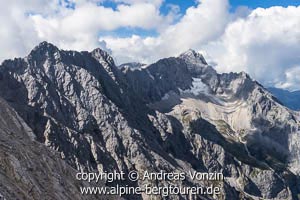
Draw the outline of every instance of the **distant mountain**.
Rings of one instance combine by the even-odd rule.
[[[300,189],[300,118],[299,113],[286,108],[268,91],[246,73],[229,73],[219,74],[207,63],[202,55],[191,49],[177,57],[164,58],[150,65],[129,65],[118,68],[109,54],[99,48],[90,52],[64,51],[47,42],[43,42],[33,49],[27,57],[4,61],[0,67],[0,96],[9,108],[1,107],[0,128],[0,152],[6,153],[10,147],[15,151],[9,151],[10,155],[21,157],[39,172],[44,168],[53,173],[61,174],[60,161],[52,162],[47,160],[47,151],[56,151],[68,166],[79,171],[100,172],[105,171],[112,172],[116,170],[127,173],[131,170],[154,172],[222,172],[224,179],[213,181],[200,181],[189,178],[182,180],[166,181],[151,181],[142,179],[134,183],[127,179],[118,183],[112,182],[110,186],[118,184],[125,186],[171,186],[169,185],[207,187],[212,185],[221,187],[221,195],[198,194],[191,199],[299,199]],[[12,199],[33,199],[29,196],[15,198],[9,195],[20,188],[19,179],[7,178],[10,187],[1,187],[4,183],[0,178],[0,195]],[[190,199],[187,194],[151,197],[143,195],[124,196],[125,199]],[[38,194],[45,192],[50,193],[54,191],[49,187],[56,182],[50,181],[31,182]],[[70,177],[70,182],[63,187],[56,185],[60,192],[70,185],[70,189],[65,191],[68,196],[53,197],[53,199],[73,199],[74,185]],[[18,170],[18,164],[12,166],[0,155],[0,175],[12,168]],[[34,143],[21,137],[22,130],[34,136]],[[4,116],[8,109],[14,110],[19,117],[11,118]],[[16,138],[7,139],[14,130],[15,125],[19,127]],[[10,121],[21,123],[25,130],[17,123],[7,126]],[[45,168],[42,162],[50,162]],[[31,155],[30,151],[42,153]],[[104,198],[97,195],[98,200]],[[43,177],[41,172],[38,176]]]
[[[283,104],[291,109],[296,110],[300,110],[300,91],[297,91],[291,92],[287,90],[276,88],[268,88],[268,89],[274,96],[280,100]]]

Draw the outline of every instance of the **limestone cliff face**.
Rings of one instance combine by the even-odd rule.
[[[26,57],[3,62],[0,68],[0,96],[15,110],[34,140],[44,144],[51,150],[45,150],[45,154],[54,150],[75,170],[96,171],[110,171],[117,170],[126,172],[135,169],[141,172],[146,170],[156,172],[163,170],[168,172],[193,170],[205,172],[222,172],[226,179],[219,183],[224,193],[219,199],[256,199],[260,198],[297,199],[300,192],[299,184],[300,152],[299,114],[284,107],[268,92],[260,85],[244,73],[219,74],[207,64],[203,56],[191,50],[175,58],[166,58],[150,65],[136,65],[132,69],[130,63],[120,68],[116,67],[112,58],[105,52],[99,49],[89,52],[64,51],[45,41],[39,45]],[[205,186],[210,183],[188,180],[179,182],[178,185],[201,185]],[[154,182],[150,184],[169,185],[165,181],[159,183]],[[211,195],[196,198],[214,199]],[[139,181],[138,185],[144,185],[147,181]],[[171,199],[180,199],[180,196],[171,196]],[[150,199],[146,195],[136,198]],[[164,199],[156,195],[153,199]],[[0,193],[6,195],[0,187]],[[27,140],[30,144],[34,141]]]
[[[36,141],[36,137],[33,131],[9,104],[0,97],[0,109],[1,113],[0,118],[0,188],[0,199],[4,199],[8,200],[13,199],[22,199],[26,200],[39,199],[95,199],[109,198],[102,196],[82,196],[79,191],[80,186],[84,186],[85,184],[75,179],[76,170],[68,165],[65,161],[62,160],[58,152],[49,149],[42,144]]]

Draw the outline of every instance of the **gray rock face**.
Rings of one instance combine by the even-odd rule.
[[[79,187],[84,185],[75,179],[75,175],[76,171],[60,158],[60,156],[58,152],[50,150],[40,143],[36,142],[34,133],[17,113],[4,100],[0,98],[0,109],[1,113],[0,118],[0,199],[22,199],[26,200],[39,199],[97,199],[107,198],[102,195],[97,197],[93,196],[86,197],[79,194]]]
[[[289,110],[276,101],[270,93],[244,73],[218,74],[212,67],[208,66],[203,56],[191,50],[175,58],[167,58],[150,65],[133,68],[127,67],[119,68],[115,66],[113,59],[105,52],[100,49],[89,52],[64,51],[44,41],[32,51],[27,57],[3,62],[0,68],[0,97],[4,98],[31,130],[37,141],[58,152],[65,161],[75,169],[87,171],[111,171],[115,170],[127,172],[131,170],[158,172],[163,169],[167,172],[196,170],[202,172],[222,172],[226,178],[218,183],[223,192],[217,199],[256,199],[260,198],[271,199],[298,199],[300,191],[299,184],[300,149],[299,114]],[[187,180],[177,182],[178,185],[196,185],[207,186],[211,183]],[[152,185],[169,185],[167,181],[149,183]],[[202,195],[194,198],[212,199],[217,197]],[[142,195],[133,198],[151,199],[149,196]],[[171,199],[188,198],[185,196],[170,196]],[[142,186],[149,182],[141,180],[137,183]],[[152,199],[165,199],[161,196],[155,196]],[[134,197],[124,197],[130,199]]]
[[[139,69],[133,70],[129,68],[123,71],[126,77],[127,81],[137,95],[138,95],[147,103],[151,102],[156,101],[162,98],[164,94],[168,92],[173,90],[178,92],[180,88],[181,89],[186,89],[192,84],[192,79],[188,70],[187,64],[183,60],[175,58],[165,58],[167,59],[162,59],[155,63],[145,67]]]

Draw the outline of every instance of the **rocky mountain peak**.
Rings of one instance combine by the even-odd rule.
[[[181,54],[180,55],[179,57],[192,64],[200,64],[207,65],[207,63],[203,55],[198,52],[194,51],[196,50],[190,49],[189,50]]]
[[[54,54],[54,53],[59,51],[59,48],[52,44],[46,41],[41,42],[39,45],[38,45],[30,52],[29,56],[40,56],[45,55]]]
[[[95,49],[90,53],[94,56],[93,57],[100,61],[105,61],[112,65],[115,65],[114,62],[113,58],[109,55],[110,54],[100,48],[97,48]]]
[[[48,49],[58,49],[58,47],[57,47],[53,44],[47,41],[44,41],[40,43],[35,47],[34,48],[33,50],[39,49],[43,49],[47,48]]]

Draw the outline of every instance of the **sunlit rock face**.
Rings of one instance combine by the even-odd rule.
[[[271,199],[297,199],[300,192],[299,176],[300,172],[300,148],[299,113],[291,111],[284,106],[257,82],[253,80],[245,73],[218,74],[205,60],[202,55],[192,50],[187,51],[178,57],[164,58],[150,65],[136,64],[129,64],[119,67],[115,65],[112,57],[100,49],[89,52],[63,51],[45,41],[35,48],[27,57],[4,61],[0,68],[0,95],[18,115],[28,129],[32,139],[46,145],[48,149],[56,151],[74,170],[93,171],[111,171],[115,170],[127,172],[131,170],[159,172],[161,170],[168,172],[180,171],[223,172],[225,180],[218,182],[223,192],[217,199],[256,199],[260,198]],[[187,180],[177,182],[178,185],[193,185],[206,186],[210,183]],[[141,179],[137,184],[168,185],[168,181],[150,182]],[[151,199],[147,196],[141,195],[133,198],[142,199]],[[217,198],[204,194],[201,198],[212,199]],[[154,199],[164,199],[164,197],[155,195]],[[170,199],[180,199],[180,196],[171,196]]]

